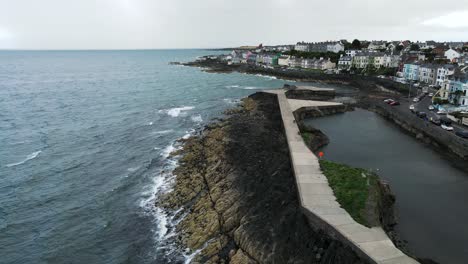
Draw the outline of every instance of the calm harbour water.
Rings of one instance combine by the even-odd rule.
[[[383,179],[389,182],[392,190],[396,195],[396,208],[399,219],[398,229],[404,239],[408,241],[409,249],[418,256],[430,258],[443,264],[463,264],[468,263],[468,229],[466,225],[468,221],[468,175],[463,171],[454,167],[452,163],[437,152],[418,141],[413,137],[402,132],[400,128],[374,113],[359,109],[353,112],[309,120],[307,123],[323,131],[330,139],[330,144],[324,147],[325,158],[357,167],[367,168],[377,172]]]

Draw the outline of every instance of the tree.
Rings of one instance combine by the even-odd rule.
[[[414,43],[412,45],[411,43],[410,50],[413,51],[419,51],[420,49],[419,45],[418,45]]]
[[[352,43],[352,45],[351,43],[353,49],[359,49],[357,50],[361,49],[361,43],[358,39],[354,39]]]

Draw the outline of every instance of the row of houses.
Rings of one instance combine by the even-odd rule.
[[[344,44],[340,41],[329,41],[327,42],[313,42],[309,43],[305,42],[298,42],[295,46],[295,50],[299,51],[308,52],[322,52],[320,53],[329,52],[338,53],[345,50],[345,48]]]
[[[443,99],[448,100],[448,102],[455,105],[468,106],[468,72],[457,71],[450,76],[442,83],[442,87],[440,90],[440,97]]]
[[[364,51],[350,50],[346,52],[347,55],[341,56],[338,62],[338,69],[348,70],[352,68],[361,69],[365,69],[371,67],[378,69],[383,67],[388,68],[397,68],[400,62],[400,55],[390,52],[386,52],[370,51],[371,50]]]
[[[468,106],[468,99],[467,95],[468,87],[468,65],[464,66],[461,66],[453,64],[446,64],[442,65],[423,63],[416,62],[414,63],[405,63],[403,69],[403,78],[408,81],[418,82],[426,84],[441,87],[436,96],[448,101],[450,104]]]
[[[331,62],[329,58],[317,58],[307,59],[292,56],[284,55],[279,57],[279,61],[278,65],[281,66],[295,68],[313,69],[320,70],[326,70],[333,69],[336,67],[336,63]]]
[[[231,54],[225,57],[228,64],[242,64],[261,65],[273,67],[273,66],[277,66],[295,68],[313,69],[322,70],[334,69],[336,67],[336,63],[331,62],[329,58],[318,58],[306,59],[298,57],[286,55],[282,55],[281,53],[257,53],[249,51],[242,52],[234,50]]]

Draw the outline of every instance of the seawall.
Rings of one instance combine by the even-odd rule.
[[[401,264],[408,263],[419,263],[407,256],[397,248],[383,230],[377,227],[372,228],[368,228],[356,222],[337,202],[332,190],[328,184],[327,178],[322,174],[317,157],[313,154],[305,144],[301,136],[297,120],[293,113],[294,111],[299,110],[304,114],[306,110],[300,110],[301,100],[292,100],[287,98],[284,91],[268,91],[277,94],[286,136],[288,143],[290,156],[298,191],[299,201],[303,212],[307,217],[312,228],[319,230],[323,230],[334,238],[351,247],[361,258],[366,260],[370,263],[397,263]],[[304,101],[302,106],[319,111],[323,107],[342,109],[339,104],[331,103]]]

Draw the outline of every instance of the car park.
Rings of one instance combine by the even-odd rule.
[[[443,128],[445,130],[449,131],[453,131],[453,127],[449,124],[443,123],[441,124],[441,128]]]
[[[430,120],[434,125],[440,126],[441,124],[441,122],[439,118],[435,118],[431,117]]]
[[[460,137],[464,138],[468,138],[468,130],[464,130],[462,131],[457,131],[455,134]]]
[[[425,112],[419,111],[415,113],[417,114],[417,116],[424,119],[425,117],[426,119],[427,115]]]

